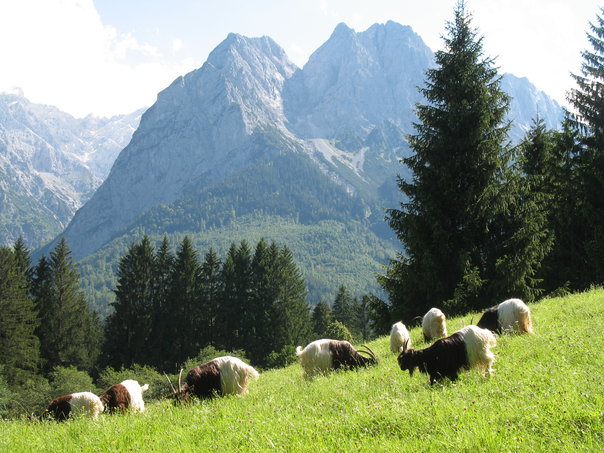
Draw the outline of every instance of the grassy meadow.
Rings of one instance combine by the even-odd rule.
[[[381,360],[377,366],[357,371],[339,372],[309,380],[304,379],[299,364],[262,373],[260,379],[251,383],[249,396],[223,398],[176,407],[167,401],[149,402],[145,413],[113,416],[102,414],[97,422],[82,418],[63,423],[50,422],[0,421],[0,451],[272,451],[464,452],[535,451],[604,451],[604,290],[598,289],[562,298],[547,299],[531,305],[535,334],[530,336],[499,336],[496,349],[495,375],[485,379],[475,370],[463,372],[456,383],[446,382],[430,387],[427,375],[416,372],[412,377],[399,369],[386,336],[369,343]],[[471,315],[448,320],[448,331],[452,333],[470,322]],[[411,330],[413,345],[423,349],[420,328]]]

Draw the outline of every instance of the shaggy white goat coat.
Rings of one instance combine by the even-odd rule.
[[[259,378],[259,374],[255,369],[238,358],[230,356],[224,356],[214,359],[217,363],[220,370],[220,376],[221,388],[223,395],[234,394],[248,394],[248,382],[250,377],[257,379]]]
[[[300,358],[300,364],[307,376],[313,376],[317,374],[325,373],[333,369],[332,364],[332,357],[330,351],[330,343],[334,340],[328,339],[321,339],[309,343],[303,350],[301,346],[297,346],[296,353]]]
[[[126,388],[130,396],[129,410],[133,412],[143,412],[145,409],[145,407],[142,393],[149,388],[148,383],[142,386],[135,380],[126,380],[120,383],[122,385]]]
[[[511,331],[521,333],[532,333],[532,322],[530,310],[529,308],[522,300],[513,298],[500,303],[497,309],[498,320],[501,331]]]
[[[71,394],[71,398],[69,401],[71,408],[71,416],[75,416],[81,414],[90,416],[93,420],[97,420],[99,415],[103,410],[103,404],[98,396],[90,392],[79,392]]]
[[[432,339],[436,339],[447,336],[446,324],[446,320],[445,316],[442,311],[436,308],[431,308],[424,316],[422,320],[422,331],[425,339],[428,341]]]
[[[398,322],[392,325],[390,336],[390,348],[393,353],[399,354],[407,341],[407,347],[411,347],[411,341],[409,333],[405,325],[401,322]]]
[[[478,368],[482,370],[487,377],[493,372],[492,367],[495,357],[490,348],[496,346],[496,337],[489,329],[482,329],[473,325],[469,325],[456,332],[462,335],[465,343],[469,368]]]

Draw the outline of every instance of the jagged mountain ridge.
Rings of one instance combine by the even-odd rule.
[[[395,206],[400,195],[396,188],[396,174],[406,174],[398,159],[411,153],[404,138],[413,120],[412,106],[420,98],[415,87],[423,84],[423,75],[433,62],[432,52],[409,27],[390,22],[357,33],[343,24],[338,26],[328,41],[312,55],[304,68],[296,68],[277,44],[268,37],[252,38],[231,34],[211,54],[202,67],[176,80],[158,95],[157,101],[144,115],[131,141],[117,159],[107,179],[76,215],[64,233],[77,258],[83,258],[121,238],[134,238],[144,233],[202,234],[209,218],[220,218],[220,227],[239,217],[270,211],[271,215],[293,217],[303,224],[305,216],[292,214],[292,208],[311,211],[308,222],[323,220],[334,219],[341,193],[350,198],[350,208],[343,208],[341,212],[354,212],[354,221],[365,225],[367,235],[384,233],[383,209]],[[306,186],[303,179],[285,180],[274,164],[282,155],[292,155],[290,172],[311,164],[316,170]],[[339,195],[317,207],[306,201],[315,197],[308,184],[316,184]],[[515,88],[525,104],[535,90],[520,78]],[[303,193],[291,206],[284,206],[285,194]],[[262,185],[253,179],[260,173],[269,183]],[[263,199],[276,201],[271,207],[257,205]],[[516,127],[529,127],[523,119]]]
[[[89,198],[106,177],[115,158],[127,143],[138,124],[142,110],[128,115],[121,115],[110,118],[99,118],[92,116],[78,119],[51,106],[32,103],[26,99],[21,91],[0,94],[0,244],[11,244],[21,235],[29,246],[36,246],[51,239],[63,230],[76,212]]]

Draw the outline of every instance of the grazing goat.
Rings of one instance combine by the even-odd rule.
[[[254,368],[236,357],[226,356],[216,358],[194,368],[189,371],[186,377],[185,384],[181,385],[179,374],[178,392],[173,386],[168,377],[168,381],[172,387],[173,393],[170,397],[182,398],[185,401],[189,401],[192,395],[200,399],[212,398],[216,395],[243,394],[248,393],[248,382],[250,377],[258,378],[259,374]]]
[[[137,380],[126,380],[118,384],[116,384],[110,387],[100,398],[104,405],[112,413],[119,409],[123,412],[129,409],[134,412],[143,412],[145,409],[142,393],[149,388],[148,383],[141,387]]]
[[[447,336],[446,323],[446,318],[442,311],[436,308],[431,308],[424,316],[422,320],[422,330],[425,341],[441,338]]]
[[[428,348],[421,350],[415,350],[405,347],[397,359],[401,370],[408,370],[411,377],[415,368],[419,368],[420,372],[429,374],[431,384],[447,376],[452,381],[457,380],[460,369],[480,368],[488,377],[492,372],[492,364],[494,360],[494,356],[490,349],[496,345],[496,337],[489,330],[470,325],[465,327],[448,337],[438,340]]]
[[[409,333],[405,325],[401,322],[396,322],[398,323],[393,324],[390,335],[390,348],[393,353],[400,353],[402,348],[411,346],[411,342]]]
[[[301,346],[296,347],[296,353],[300,358],[301,365],[307,377],[311,377],[320,373],[325,373],[331,370],[336,370],[342,368],[353,368],[375,364],[379,361],[371,349],[363,344],[358,351],[347,341],[342,341],[327,339],[322,339],[314,341],[307,345],[303,350]],[[361,355],[360,353],[368,354],[368,357]]]
[[[486,329],[499,333],[505,332],[532,333],[532,321],[529,307],[520,299],[510,299],[486,310],[477,324],[477,326]]]
[[[90,392],[80,392],[59,397],[52,400],[45,411],[43,417],[51,417],[57,420],[65,420],[74,415],[79,414],[85,414],[89,416],[94,420],[97,420],[99,413],[103,411],[103,404],[98,396]]]

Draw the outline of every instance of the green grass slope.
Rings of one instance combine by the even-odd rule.
[[[604,337],[601,326],[604,319],[604,291],[599,289],[563,298],[549,299],[531,306],[535,331],[532,336],[500,336],[496,349],[495,375],[486,379],[474,370],[462,373],[458,382],[430,386],[426,375],[417,373],[412,377],[398,368],[394,355],[389,352],[389,338],[382,337],[370,344],[382,361],[377,366],[357,371],[335,373],[309,381],[304,379],[298,363],[284,369],[262,372],[260,379],[251,383],[249,396],[228,397],[177,408],[166,401],[150,402],[146,413],[121,416],[102,415],[98,421],[79,419],[64,423],[33,423],[25,421],[0,422],[0,449],[6,451],[198,451],[432,451],[436,452],[563,451],[602,451],[604,444],[604,393],[602,384],[604,365]],[[470,315],[448,321],[448,331],[453,332],[470,321]],[[410,331],[415,347],[425,347],[418,328]]]

